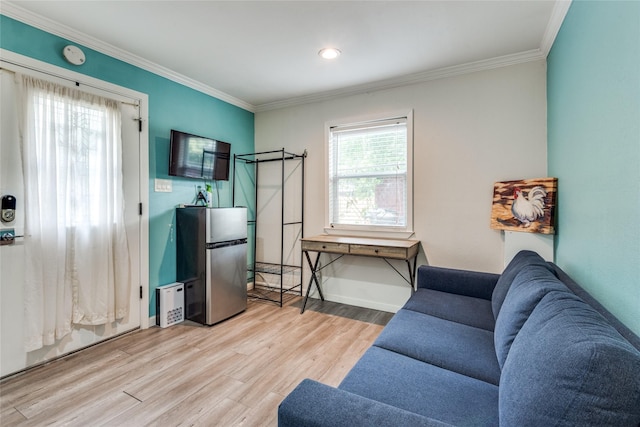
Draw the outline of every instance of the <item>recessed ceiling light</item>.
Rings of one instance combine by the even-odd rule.
[[[318,53],[322,58],[327,59],[334,59],[338,57],[341,53],[340,49],[334,48],[322,48]]]

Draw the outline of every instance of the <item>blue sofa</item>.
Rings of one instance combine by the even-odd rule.
[[[416,291],[383,330],[377,339],[336,388],[305,379],[283,400],[278,411],[278,423],[280,427],[329,426],[610,426],[640,426],[640,340],[558,268],[531,251],[522,251],[516,255],[501,275],[424,266],[418,269]]]

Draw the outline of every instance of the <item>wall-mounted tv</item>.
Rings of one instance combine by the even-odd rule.
[[[229,180],[229,169],[231,145],[228,143],[175,130],[171,130],[170,147],[169,175],[210,180]]]

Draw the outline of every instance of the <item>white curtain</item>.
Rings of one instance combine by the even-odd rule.
[[[125,228],[122,171],[121,117],[118,102],[27,76],[22,76],[23,121],[22,132],[23,166],[25,182],[25,350],[31,351],[51,344],[71,332],[72,324],[99,325],[126,317],[129,311],[130,279],[129,258]]]

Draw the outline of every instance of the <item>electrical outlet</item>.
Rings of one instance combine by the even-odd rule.
[[[163,179],[155,179],[154,186],[155,193],[156,192],[172,192],[172,182],[171,180]]]
[[[0,230],[0,245],[10,245],[14,243],[15,241],[15,230],[13,229],[4,229]]]

